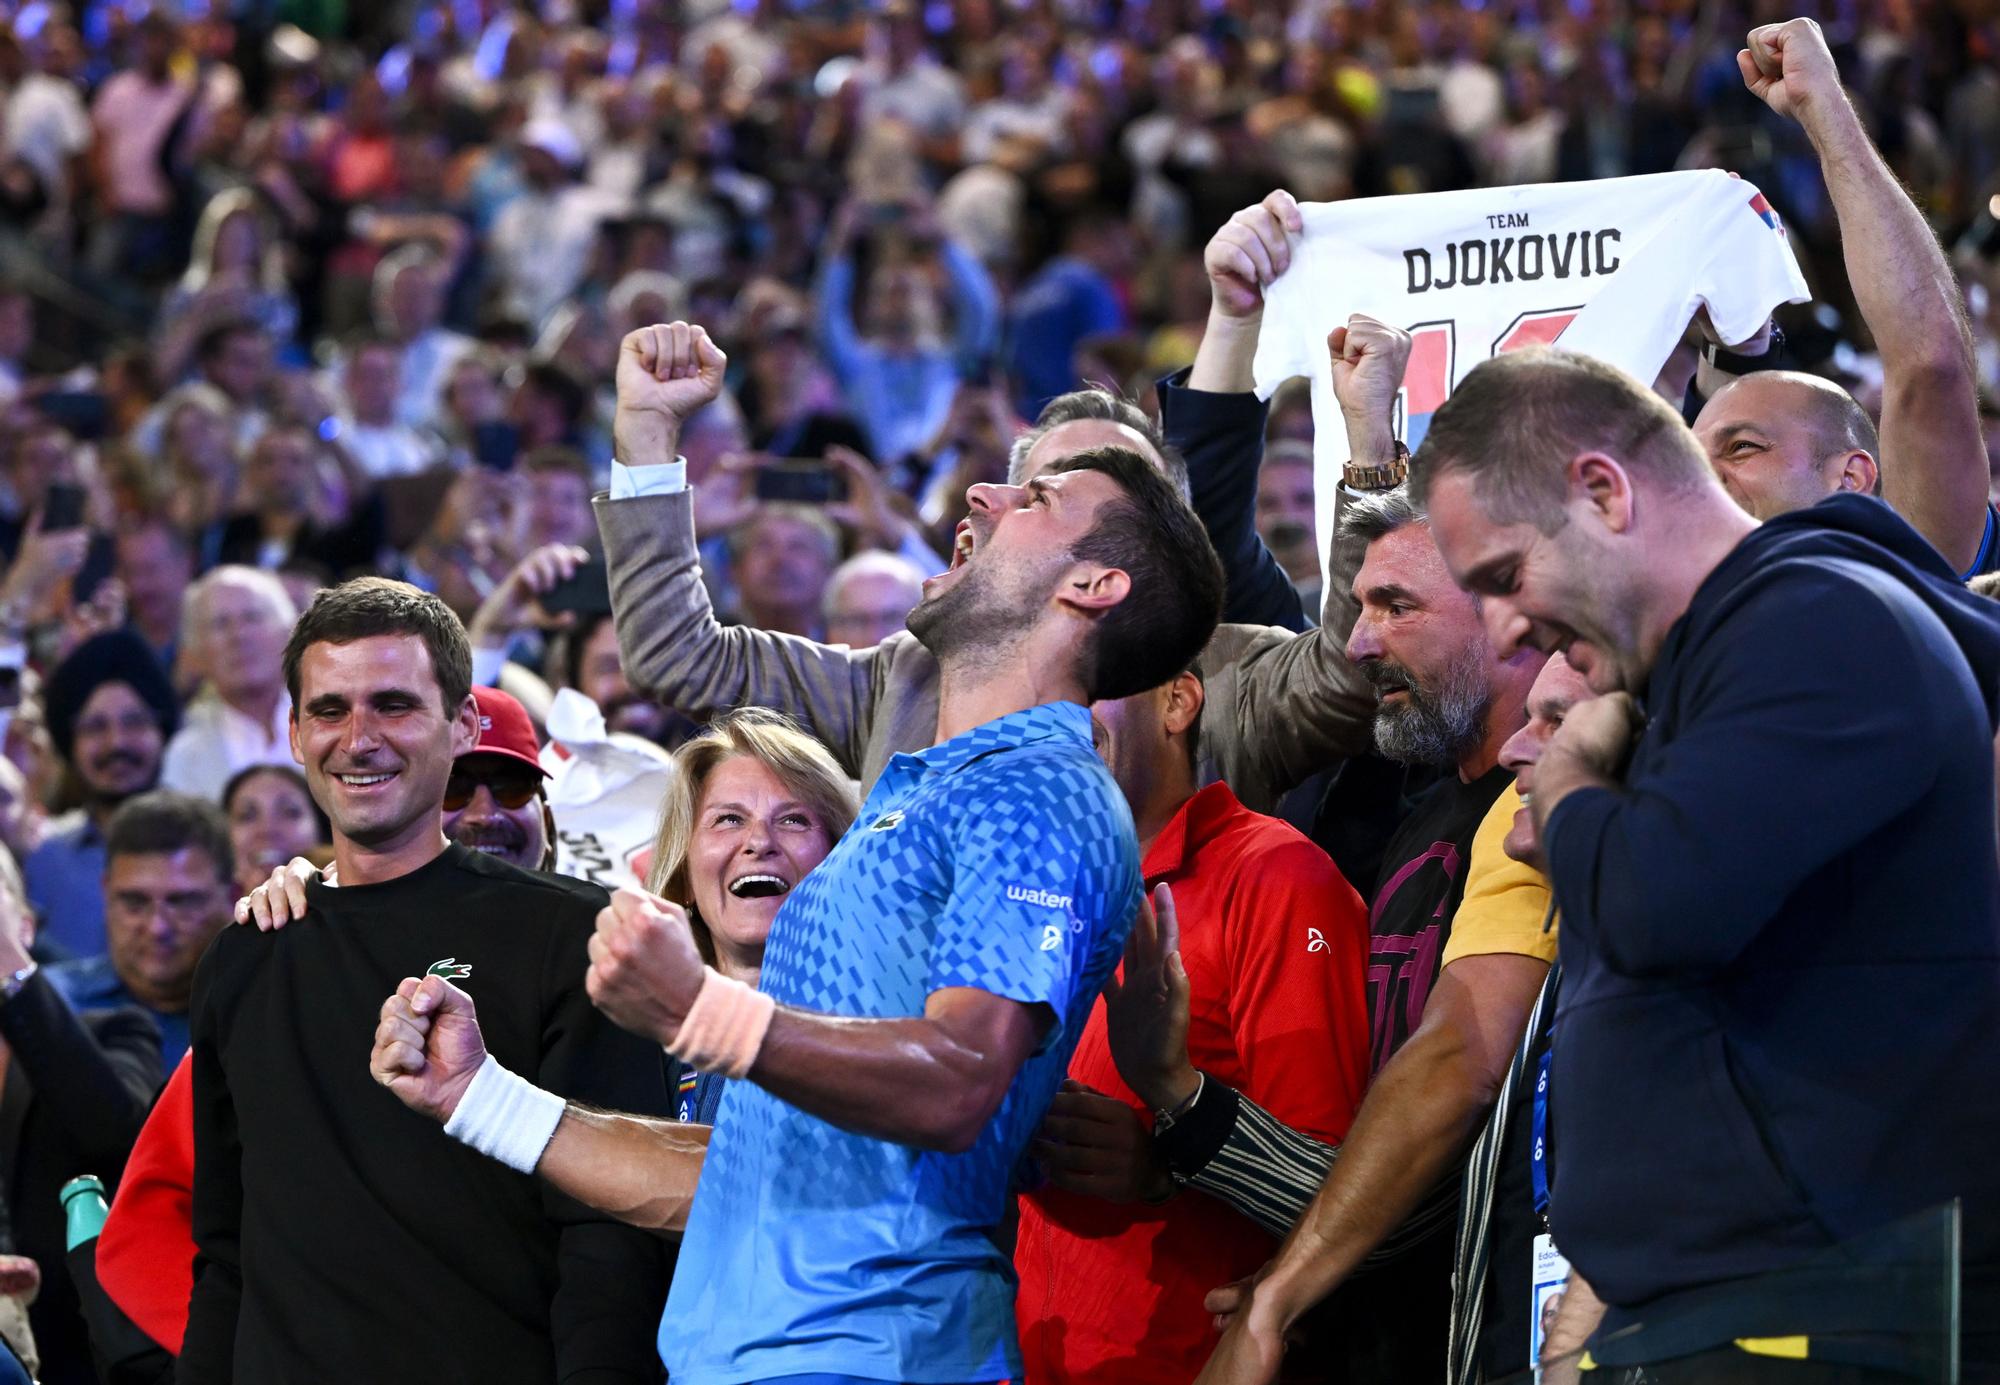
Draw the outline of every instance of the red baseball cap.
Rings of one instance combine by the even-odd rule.
[[[539,742],[528,714],[522,704],[510,694],[492,687],[476,686],[470,689],[478,710],[479,729],[477,743],[461,759],[476,755],[494,755],[508,758],[527,764],[547,778],[538,758]]]

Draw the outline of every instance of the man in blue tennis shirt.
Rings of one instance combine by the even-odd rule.
[[[1092,749],[1087,703],[1152,688],[1186,667],[1210,636],[1221,604],[1221,569],[1196,517],[1137,452],[1110,447],[1075,456],[1025,487],[974,486],[969,536],[951,570],[931,579],[909,625],[940,664],[937,744],[891,761],[852,829],[786,902],[771,930],[759,996],[730,995],[701,963],[681,910],[654,897],[623,891],[601,918],[589,984],[596,1004],[626,1028],[748,1078],[731,1086],[704,1159],[702,1131],[566,1106],[500,1069],[484,1053],[469,999],[440,979],[410,980],[385,1005],[372,1065],[378,1078],[457,1137],[629,1221],[687,1231],[659,1345],[676,1385],[771,1381],[991,1382],[1019,1374],[1011,1267],[996,1242],[1016,1166],[1058,1084],[1089,1008],[1115,965],[1140,898],[1137,846],[1127,805]],[[649,417],[686,417],[690,400],[718,389],[724,360],[699,329],[678,324],[633,334],[620,380],[620,456],[647,459]]]

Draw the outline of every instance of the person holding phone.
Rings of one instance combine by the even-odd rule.
[[[44,615],[43,605],[63,579],[77,575],[97,546],[86,526],[87,493],[78,481],[76,440],[56,422],[35,414],[16,435],[5,461],[5,478],[13,493],[14,513],[0,517],[0,551],[14,564],[0,589],[0,610],[15,625]]]
[[[817,295],[819,336],[855,416],[861,423],[876,457],[890,462],[923,448],[943,423],[957,390],[962,365],[988,356],[997,344],[1001,323],[997,292],[987,271],[968,250],[943,235],[929,204],[911,208],[900,218],[899,235],[936,257],[948,285],[951,333],[943,331],[944,310],[927,264],[908,259],[876,265],[858,305],[854,236],[866,211],[850,200],[836,213]]]

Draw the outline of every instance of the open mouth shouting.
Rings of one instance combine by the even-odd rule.
[[[969,563],[978,549],[979,536],[970,517],[961,522],[957,527],[948,565],[946,571],[925,579],[923,586],[926,592],[949,581]]]

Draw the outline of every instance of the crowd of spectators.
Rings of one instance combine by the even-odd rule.
[[[1589,695],[1563,661],[1497,660],[1404,491],[1347,497],[1333,550],[1315,539],[1314,416],[1301,381],[1246,411],[1250,337],[1229,348],[1218,232],[1297,203],[1706,168],[1740,172],[1781,212],[1814,298],[1774,314],[1785,365],[1838,385],[1883,426],[1854,440],[1875,488],[1959,567],[1972,512],[1874,476],[1934,418],[1913,402],[1823,146],[1746,85],[1735,58],[1745,32],[1794,12],[1763,0],[1581,0],[1330,4],[1315,0],[734,0],[438,0],[0,4],[0,1041],[12,1046],[0,1151],[0,1337],[34,1363],[4,1304],[28,1301],[49,1385],[97,1380],[60,1240],[58,1173],[116,1174],[156,1093],[187,1051],[194,970],[237,899],[298,856],[325,863],[334,833],[294,761],[284,642],[318,591],[361,575],[386,574],[440,598],[467,628],[486,739],[461,759],[443,803],[452,840],[536,870],[557,857],[541,747],[557,694],[588,697],[611,731],[681,755],[647,883],[697,912],[704,960],[754,987],[777,902],[825,855],[892,758],[931,744],[939,672],[904,625],[930,577],[968,557],[967,490],[1023,482],[1083,448],[1186,461],[1229,585],[1223,625],[1194,668],[1162,688],[1096,705],[1096,744],[1132,809],[1161,912],[1218,921],[1181,973],[1180,1045],[1159,1048],[1172,945],[1147,932],[1127,959],[1159,984],[1116,987],[1084,1032],[1020,1211],[1021,1336],[1031,1382],[1201,1364],[1212,1343],[1202,1294],[1259,1268],[1291,1228],[1292,1309],[1330,1379],[1430,1379],[1446,1343],[1464,1148],[1547,1031],[1550,893],[1533,839],[1498,850],[1555,722]],[[1970,376],[1992,492],[2000,496],[2000,18],[1975,4],[1858,0],[1818,15],[1854,110],[1950,265],[1943,302],[1969,325]],[[631,334],[698,321],[727,368],[674,423],[665,455],[633,455]],[[771,867],[774,892],[737,895],[729,838],[699,823],[717,785],[760,805],[806,794],[812,835]],[[1409,338],[1357,321],[1343,390],[1387,420]],[[1282,914],[1341,965],[1303,995],[1256,926]],[[1239,549],[1203,487],[1247,458]],[[1446,614],[1421,641],[1399,632],[1389,592],[1416,592]],[[1433,842],[1458,842],[1469,871],[1403,890]],[[1432,968],[1385,985],[1366,964],[1372,935]],[[1452,1338],[1456,1380],[1528,1364]],[[680,1117],[712,1122],[723,1084],[684,1074]],[[1249,1288],[1222,1297],[1238,1350],[1256,1325]],[[1785,505],[1725,477],[1738,504],[1766,518]],[[1688,422],[1717,382],[1688,359]],[[1139,1307],[1111,1290],[1151,1273]],[[1200,1197],[1196,1214],[1132,1211]]]

